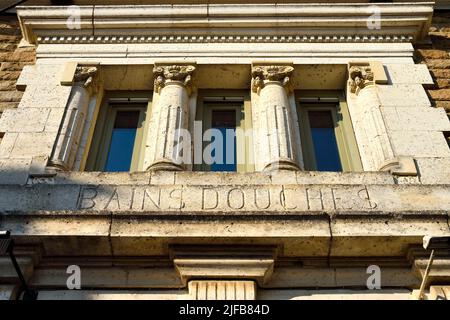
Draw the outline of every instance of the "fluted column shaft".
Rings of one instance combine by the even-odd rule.
[[[253,92],[259,95],[258,103],[256,105],[258,116],[255,125],[257,129],[260,146],[266,146],[266,148],[260,147],[256,158],[263,162],[263,170],[273,170],[277,169],[292,170],[299,170],[299,167],[294,145],[293,121],[291,108],[286,90],[293,67],[289,66],[255,66],[252,71],[253,80],[252,87]]]
[[[146,157],[147,161],[146,165],[148,170],[169,170],[176,171],[186,169],[185,159],[192,159],[190,154],[186,155],[185,153],[191,153],[190,148],[190,141],[184,141],[183,133],[187,133],[189,122],[189,99],[191,76],[195,69],[194,66],[187,65],[159,66],[154,68],[155,80],[155,90],[159,92],[159,96],[155,104],[152,108],[152,116],[149,131],[149,140],[146,144],[154,144],[149,146]]]
[[[74,79],[74,84],[71,93],[63,118],[62,123],[49,162],[49,167],[54,167],[59,170],[72,170],[79,147],[88,110],[89,102],[91,95],[91,89],[93,78],[97,71],[97,67],[77,67]]]
[[[363,163],[363,168],[367,171],[377,171],[388,161],[394,157],[394,154],[380,108],[381,102],[378,95],[373,73],[370,66],[360,65],[352,65],[349,69],[349,79],[348,83],[349,93],[349,99],[356,101],[356,108],[350,111],[354,122],[355,132],[361,152],[361,159]]]

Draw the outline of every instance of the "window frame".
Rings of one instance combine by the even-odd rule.
[[[356,140],[352,122],[350,116],[344,94],[339,91],[326,91],[312,90],[310,91],[300,91],[296,92],[296,106],[300,131],[302,149],[304,165],[306,171],[318,171],[317,166],[308,114],[309,111],[330,111],[334,125],[334,131],[340,160],[342,169],[342,172],[362,172],[363,170],[358,146]],[[302,101],[307,98],[308,102]]]
[[[234,109],[236,113],[236,130],[241,128],[244,132],[252,128],[251,102],[249,92],[245,90],[233,89],[214,90],[212,89],[199,90],[197,101],[196,121],[202,121],[202,164],[194,164],[193,171],[211,171],[211,166],[203,162],[203,152],[205,148],[210,142],[203,140],[203,135],[205,131],[211,128],[212,120],[212,112],[216,110],[227,110]],[[244,145],[245,159],[245,163],[241,164],[237,163],[235,172],[239,173],[250,172],[254,172],[254,164],[250,161],[253,150],[252,142],[252,138],[247,136],[241,137],[236,135],[236,160],[238,159],[239,145]],[[217,101],[205,101],[205,98],[217,99]],[[227,102],[226,98],[232,99]],[[240,98],[243,98],[239,101],[236,101]],[[245,141],[240,140],[244,138]]]
[[[101,105],[95,126],[92,142],[84,171],[108,172],[104,171],[110,146],[114,122],[118,111],[139,111],[139,123],[142,125],[136,129],[136,134],[130,166],[129,172],[133,172],[144,171],[143,167],[145,148],[146,144],[145,140],[148,130],[149,112],[151,112],[151,93],[145,92],[110,92],[105,95]]]

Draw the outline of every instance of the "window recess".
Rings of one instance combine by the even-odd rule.
[[[304,92],[299,94],[300,97],[297,101],[297,110],[301,136],[302,148],[305,170],[310,171],[332,171],[336,172],[347,171],[362,171],[362,167],[358,149],[355,138],[353,128],[344,97],[339,93],[328,93]]]
[[[128,96],[124,94],[116,93],[111,93],[105,97],[104,102],[100,108],[96,123],[94,134],[92,138],[92,144],[85,171],[126,172],[143,171],[143,154],[145,146],[144,138],[146,135],[146,116],[149,105],[149,98],[148,93],[143,94],[135,93],[136,96]]]

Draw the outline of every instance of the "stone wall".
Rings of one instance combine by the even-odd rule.
[[[17,108],[23,93],[17,90],[15,85],[23,66],[30,64],[34,64],[35,58],[35,50],[31,47],[19,48],[18,46],[21,39],[21,34],[19,24],[16,16],[12,14],[7,15],[0,15],[0,116],[6,109]]]
[[[435,84],[427,88],[428,94],[433,106],[444,108],[450,118],[450,12],[435,12],[430,30],[430,44],[417,46],[416,57],[417,63],[426,63],[434,79]],[[448,141],[450,145],[450,136],[448,136]]]

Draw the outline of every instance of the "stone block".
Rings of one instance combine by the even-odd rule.
[[[78,62],[74,61],[69,61],[64,64],[64,68],[62,73],[61,74],[61,82],[60,80],[61,85],[66,85],[70,86],[73,85],[73,79],[76,71],[77,65],[78,67]]]
[[[446,101],[450,100],[450,89],[446,88],[447,89],[430,90],[428,91],[432,99],[438,101]]]
[[[150,180],[150,184],[159,185],[173,185],[175,182],[175,172],[171,171],[154,171],[156,172],[151,172]]]
[[[41,132],[43,131],[49,115],[51,109],[45,108],[28,108],[26,109],[20,108],[16,109],[11,109],[4,112],[0,118],[0,132]]]
[[[185,171],[181,172],[175,172],[175,184],[180,185],[209,185],[213,182],[218,185],[248,185],[269,184],[271,180],[270,174],[262,173],[238,173],[216,172],[190,172]]]
[[[297,184],[320,184],[324,185],[343,184],[394,184],[393,176],[389,173],[381,172],[312,172],[297,171]]]
[[[402,107],[380,107],[381,111],[388,130],[409,131],[450,131],[450,122],[444,110],[439,108],[424,108]]]
[[[18,133],[5,133],[5,134],[2,139],[0,145],[0,159],[5,158],[9,158],[13,149],[18,136]]]
[[[71,87],[67,86],[60,86],[58,85],[54,86],[48,85],[49,86],[29,85],[23,94],[19,107],[22,108],[65,108],[71,91]]]
[[[46,122],[45,125],[45,131],[48,132],[58,132],[63,118],[64,113],[66,109],[64,108],[51,108]]]
[[[429,99],[422,85],[420,84],[394,84],[392,85],[381,85],[377,86],[378,95],[381,103],[381,106],[386,107],[397,107],[401,106],[410,107],[427,107],[431,106]]]
[[[56,137],[56,133],[38,132],[40,133],[19,133],[15,142],[13,148],[11,152],[11,157],[18,158],[24,158],[42,156],[50,156]]]
[[[450,157],[450,150],[442,132],[434,131],[392,131],[390,134],[390,140],[396,155],[402,156],[423,157]]]
[[[150,172],[136,172],[138,173],[121,172],[58,172],[54,179],[54,184],[67,184],[90,185],[148,185],[150,178]]]
[[[20,75],[17,80],[16,84],[16,88],[21,91],[25,90],[28,84],[32,83],[35,76],[37,72],[37,66],[35,65],[28,65],[24,66],[21,72],[18,72]]]
[[[422,184],[450,184],[450,158],[417,158],[416,160],[420,176],[420,180]]]
[[[386,64],[387,73],[390,79],[390,84],[434,84],[433,80],[426,64]]]

